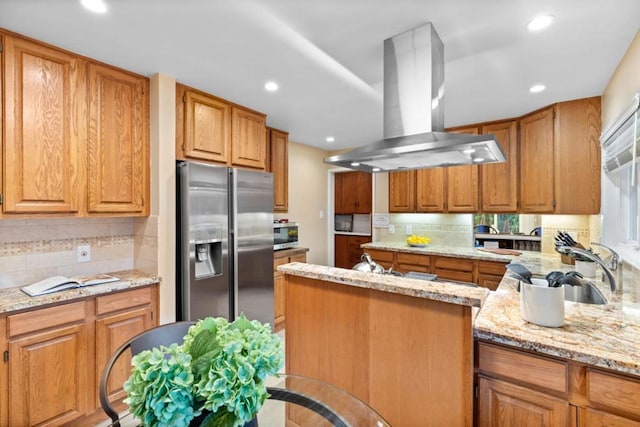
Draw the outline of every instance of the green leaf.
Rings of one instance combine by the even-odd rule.
[[[196,379],[199,379],[209,371],[211,365],[222,350],[222,347],[218,342],[216,348],[202,355],[192,362],[191,366],[194,375]]]
[[[214,413],[209,414],[203,421],[200,425],[200,427],[230,427],[234,426],[236,419],[235,414],[222,409]]]
[[[205,354],[210,352],[220,346],[216,336],[216,332],[206,329],[205,329],[199,333],[195,337],[193,341],[189,352],[192,358],[192,360],[196,360]]]
[[[246,331],[244,330],[249,329],[253,328],[253,326],[249,320],[243,315],[245,314],[241,314],[236,320],[229,325],[229,329],[235,329],[240,331],[241,332]]]

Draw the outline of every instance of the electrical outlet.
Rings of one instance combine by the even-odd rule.
[[[405,230],[406,235],[411,235],[412,233],[412,226],[410,225],[406,225]]]
[[[77,247],[77,262],[81,263],[82,262],[89,262],[91,259],[91,246],[89,245],[80,245],[78,246]]]
[[[395,233],[395,226],[393,224],[389,224],[388,227],[388,232],[392,234]]]

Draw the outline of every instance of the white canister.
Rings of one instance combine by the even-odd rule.
[[[551,327],[559,327],[564,325],[564,285],[559,287],[549,287],[546,280],[532,279],[533,284],[520,282],[520,308],[521,316],[525,321],[542,326]]]
[[[596,262],[585,261],[575,260],[575,271],[579,272],[585,277],[594,278],[596,275]]]

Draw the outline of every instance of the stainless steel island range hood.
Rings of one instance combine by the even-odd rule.
[[[342,154],[325,158],[325,163],[368,172],[383,172],[471,164],[504,162],[506,158],[493,135],[476,135],[449,133],[444,132],[444,47],[431,22],[388,39],[384,41],[384,139]]]

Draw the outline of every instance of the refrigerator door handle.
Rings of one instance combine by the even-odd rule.
[[[228,182],[231,184],[229,189],[230,199],[230,209],[232,213],[230,216],[231,220],[229,226],[229,239],[231,247],[229,253],[232,258],[231,266],[233,271],[231,277],[233,277],[232,291],[230,292],[231,300],[231,307],[230,320],[235,320],[239,314],[239,297],[238,258],[239,244],[237,240],[237,235],[236,231],[238,226],[238,197],[237,193],[238,185],[238,175],[233,169],[229,169],[229,178]]]

